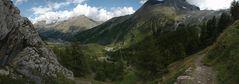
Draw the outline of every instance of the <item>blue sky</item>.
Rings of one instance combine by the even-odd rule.
[[[144,0],[13,0],[13,1],[17,7],[21,10],[21,15],[27,17],[34,22],[40,21],[42,20],[46,20],[50,23],[55,21],[59,19],[61,20],[65,20],[72,17],[80,15],[84,15],[92,19],[99,21],[105,21],[113,17],[115,17],[130,14],[134,13],[138,8],[143,5],[142,2],[142,1],[146,1]],[[93,13],[91,14],[88,13]]]
[[[131,14],[141,7],[146,0],[13,0],[15,4],[21,11],[21,15],[27,17],[34,23],[38,21],[46,20],[48,24],[49,23],[50,23],[58,21],[66,20],[73,17],[77,16],[82,15],[86,16],[94,20],[99,21],[105,21],[114,17],[116,17]],[[198,6],[202,9],[205,10],[205,9],[212,10],[225,9],[230,7],[230,3],[234,0],[216,0],[218,1],[212,0],[186,0],[189,2]]]
[[[126,7],[132,6],[134,9],[135,10],[139,8],[142,4],[138,2],[140,1],[135,0],[89,0],[84,3],[86,3],[91,6],[99,7],[104,8],[108,10],[113,7],[121,7],[128,6]],[[31,9],[32,7],[45,6],[49,3],[53,3],[56,2],[61,3],[59,2],[63,2],[66,0],[26,0],[28,1],[17,4],[17,6],[22,12],[21,14],[24,16],[30,16],[32,13]],[[74,4],[72,4],[70,5],[65,9],[72,9],[74,8]]]

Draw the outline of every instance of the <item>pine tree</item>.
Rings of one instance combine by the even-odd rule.
[[[231,5],[230,12],[234,20],[238,20],[239,18],[239,2],[235,0],[234,0]]]
[[[71,60],[71,66],[73,67],[70,67],[74,70],[72,70],[74,73],[74,75],[79,76],[84,76],[89,73],[90,69],[88,61],[88,58],[83,54],[80,43],[74,42],[72,43],[71,43],[70,47],[71,49],[72,47],[70,56]]]
[[[218,25],[219,30],[218,33],[220,33],[228,26],[232,23],[232,19],[230,15],[227,13],[222,13],[222,14],[219,20]]]
[[[215,16],[207,22],[207,29],[209,36],[210,36],[214,37],[217,33],[218,30],[216,25],[217,25],[216,17]]]

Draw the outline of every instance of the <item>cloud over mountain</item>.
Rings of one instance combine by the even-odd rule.
[[[112,1],[110,0],[104,1],[100,1],[103,6],[96,5],[100,2],[96,2],[92,0],[58,0],[60,1],[41,0],[37,1],[33,0],[13,0],[15,4],[19,4],[19,6],[22,6],[22,10],[25,16],[29,17],[31,21],[35,22],[43,20],[45,20],[49,23],[59,21],[65,20],[71,17],[79,16],[80,15],[84,15],[88,17],[97,21],[105,21],[113,17],[115,17],[134,13],[136,9],[148,0],[142,0],[128,1],[129,4],[124,4],[125,1],[117,0]],[[189,2],[199,7],[203,10],[206,9],[215,10],[229,8],[232,0],[216,0],[218,1],[212,0],[186,0]],[[121,2],[121,4],[115,3],[113,3],[118,5],[116,7],[107,5],[114,2]],[[37,5],[35,5],[34,6],[34,1],[36,4],[39,2],[43,4]],[[33,4],[32,6],[28,6],[31,2]],[[135,3],[131,5],[130,5],[131,3]],[[29,10],[27,11],[24,10]]]
[[[86,1],[84,0],[66,0],[66,2],[56,3],[50,3],[46,6],[42,6],[34,7],[30,10],[33,11],[34,16],[30,17],[30,18],[33,22],[34,23],[38,21],[45,20],[46,20],[47,23],[50,23],[58,21],[66,20],[69,18],[77,16],[82,15],[86,16],[94,20],[99,21],[105,21],[114,17],[131,14],[135,12],[136,11],[132,8],[134,7],[114,7],[108,10],[103,8],[98,7],[90,6],[86,3],[82,3]],[[70,5],[74,5],[75,7],[72,9],[65,9],[63,8]],[[63,9],[65,10],[62,10]]]
[[[233,0],[187,0],[188,2],[196,5],[199,7],[201,8],[199,9],[207,9],[212,10],[225,9],[229,8],[231,3]]]
[[[226,9],[230,7],[231,3],[233,0],[187,0],[188,2],[197,6],[201,8],[199,9],[205,10],[206,9],[211,10]],[[139,0],[139,3],[143,3],[142,4],[146,2],[148,0]]]

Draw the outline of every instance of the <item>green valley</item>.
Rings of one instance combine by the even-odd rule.
[[[95,80],[99,81],[103,81],[107,83],[126,84],[142,84],[149,83],[155,84],[160,82],[164,84],[173,84],[177,79],[181,75],[189,68],[194,66],[194,60],[198,59],[196,53],[203,51],[205,59],[206,64],[211,65],[220,65],[219,59],[224,59],[217,56],[216,50],[222,50],[218,52],[224,53],[224,49],[217,48],[223,43],[217,43],[217,38],[222,39],[222,36],[231,29],[231,31],[236,32],[230,28],[227,29],[234,21],[232,16],[227,10],[223,11],[200,11],[197,9],[177,9],[178,6],[167,4],[172,1],[161,3],[156,3],[164,5],[155,5],[153,0],[149,0],[145,5],[138,10],[135,14],[131,15],[114,18],[94,28],[81,32],[75,36],[70,44],[54,45],[50,45],[60,58],[59,60],[65,59],[61,64],[66,64],[63,62],[69,62],[68,67],[74,66],[73,60],[79,63],[76,69],[78,71],[71,69],[75,74],[77,77],[83,77],[85,79],[91,79],[91,82]],[[208,49],[206,52],[204,49],[209,47],[214,44],[215,48],[218,44],[218,47],[214,49]],[[230,37],[223,37],[225,38],[233,38],[237,41],[236,37]],[[73,57],[75,52],[77,52],[77,58]],[[81,68],[88,69],[82,72]],[[79,75],[77,76],[78,72],[85,74]],[[231,42],[232,39],[227,39],[225,40]],[[180,71],[173,71],[174,68]],[[71,47],[73,49],[66,50]],[[223,68],[227,66],[219,66]],[[182,5],[180,4],[175,2],[175,4]],[[222,74],[223,78],[226,76]],[[209,13],[206,16],[205,13]],[[78,45],[79,47],[75,49]],[[186,5],[189,6],[193,5]]]

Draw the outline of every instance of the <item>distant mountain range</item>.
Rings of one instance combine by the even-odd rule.
[[[122,45],[127,44],[136,43],[142,40],[146,37],[156,32],[161,32],[161,33],[170,31],[174,31],[178,29],[181,25],[198,25],[202,23],[200,22],[206,21],[214,16],[220,16],[220,14],[224,11],[208,11],[206,10],[200,11],[198,7],[191,5],[187,2],[184,0],[167,0],[163,1],[157,0],[149,0],[138,10],[133,14],[131,15],[123,16],[114,18],[100,25],[86,31],[80,32],[77,34],[72,39],[80,41],[83,43],[97,43],[105,45],[114,44],[118,44]]]
[[[216,42],[218,43],[212,49],[217,52],[209,51],[209,52],[216,56],[211,57],[215,59],[210,59],[209,62],[210,63],[217,59],[217,54],[220,50],[215,49],[218,48],[223,50],[223,46],[224,40],[217,42],[217,39],[224,30],[231,24],[232,18],[228,10],[213,11],[205,10],[201,10],[197,7],[188,3],[186,0],[148,0],[142,7],[133,14],[125,16],[117,17],[111,19],[105,22],[100,25],[88,30],[81,32],[79,32],[70,40],[75,41],[79,41],[84,44],[98,44],[109,47],[113,49],[109,57],[115,62],[119,62],[123,60],[127,62],[130,67],[134,67],[136,73],[144,79],[149,80],[156,78],[158,76],[162,77],[159,82],[168,82],[170,79],[172,83],[161,83],[164,84],[173,84],[172,79],[176,78],[167,79],[163,79],[165,74],[172,74],[171,77],[177,77],[177,75],[172,73],[179,72],[177,71],[173,72],[169,72],[169,65],[179,60],[182,60],[192,55],[201,51],[201,50],[209,47]],[[231,60],[227,62],[230,64]],[[229,35],[228,31],[226,35]],[[228,36],[222,36],[221,38]]]
[[[85,16],[76,16],[78,17],[73,17],[67,20],[61,21],[57,21],[59,22],[47,24],[46,21],[40,21],[34,24],[34,25],[37,30],[37,31],[44,40],[51,41],[64,41],[74,35],[75,33],[90,29],[102,23],[102,22],[95,21]]]
[[[217,11],[209,10],[201,10],[197,7],[188,3],[186,0],[148,0],[144,5],[133,14],[131,15],[122,16],[113,18],[101,24],[84,16],[76,17],[62,22],[50,24],[45,24],[45,22],[39,22],[35,25],[41,37],[42,37],[48,41],[53,41],[57,42],[62,41],[67,41],[72,42],[76,45],[85,45],[84,50],[82,47],[82,55],[86,55],[93,59],[93,61],[97,60],[97,64],[102,61],[97,58],[102,57],[107,61],[103,63],[115,64],[114,66],[110,66],[111,68],[117,66],[123,66],[118,70],[123,72],[116,75],[109,75],[107,79],[107,71],[113,73],[107,65],[106,72],[101,72],[106,70],[100,67],[100,72],[94,69],[93,73],[101,73],[96,75],[104,80],[116,77],[120,79],[125,76],[125,73],[130,73],[134,72],[134,76],[143,79],[142,81],[150,81],[155,80],[163,84],[172,84],[176,82],[185,81],[198,82],[193,79],[193,77],[198,77],[191,74],[183,74],[182,73],[192,69],[193,72],[199,73],[203,78],[197,78],[205,80],[200,82],[206,83],[214,82],[204,78],[211,78],[202,76],[205,74],[191,67],[200,67],[203,69],[207,69],[211,72],[217,72],[218,77],[220,82],[226,82],[230,84],[234,84],[238,83],[238,76],[233,74],[236,73],[239,65],[238,60],[238,47],[237,45],[239,42],[237,38],[239,23],[228,10],[221,10]],[[55,49],[64,49],[58,46],[61,45],[68,45],[63,43],[64,44],[55,45]],[[208,69],[206,65],[216,68],[215,71]],[[208,75],[214,80],[216,80],[213,75]],[[61,55],[63,51],[58,51],[58,54]],[[76,69],[73,73],[79,73]],[[184,75],[192,78],[184,78]],[[193,64],[195,59],[196,66]],[[180,70],[172,70],[175,68]],[[181,62],[187,62],[185,64]],[[131,69],[127,71],[129,67]],[[141,81],[140,79],[135,81]],[[180,79],[181,77],[185,79]]]
[[[201,10],[197,7],[188,3],[186,0],[149,0],[139,9],[135,13],[131,15],[122,16],[113,18],[103,23],[92,20],[85,16],[77,16],[64,21],[57,21],[49,24],[44,21],[40,21],[33,25],[27,18],[21,17],[19,9],[15,6],[11,0],[0,0],[0,84],[30,84],[34,83],[39,84],[79,84],[83,83],[110,84],[198,84],[211,84],[215,83],[224,84],[238,84],[239,82],[239,33],[239,2],[234,1],[230,10],[221,10],[217,11]],[[61,43],[53,43],[55,42],[63,42]],[[48,50],[48,47],[53,48]],[[47,40],[48,44],[45,43]],[[57,54],[56,56],[53,52]]]

